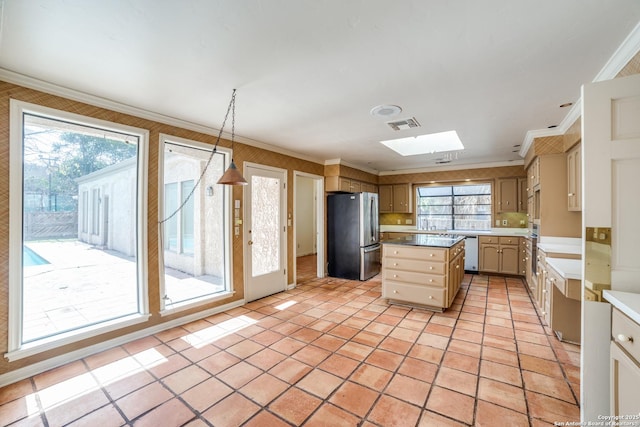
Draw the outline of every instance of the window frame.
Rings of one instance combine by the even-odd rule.
[[[232,224],[232,194],[230,186],[222,186],[224,193],[224,200],[227,207],[223,210],[224,244],[225,251],[224,272],[226,290],[212,295],[208,295],[172,304],[169,309],[165,303],[166,288],[165,279],[164,245],[162,237],[158,239],[158,257],[160,304],[160,315],[165,316],[204,306],[210,303],[226,299],[235,294],[232,270],[233,263],[232,238],[233,229]],[[165,190],[164,173],[165,156],[164,151],[166,143],[174,143],[182,145],[211,151],[214,146],[199,141],[178,137],[168,134],[161,133],[159,138],[158,153],[158,221],[162,220],[165,214],[164,205]],[[224,156],[223,166],[225,170],[230,166],[232,155],[232,150],[227,148],[218,146],[216,152]],[[164,233],[163,224],[159,224],[158,232],[161,237]],[[178,220],[178,228],[182,221]],[[180,195],[180,188],[177,193]]]
[[[9,247],[9,279],[8,350],[5,356],[10,361],[17,360],[102,334],[145,322],[149,319],[147,227],[148,151],[149,131],[143,129],[68,112],[10,98],[10,144]],[[136,230],[137,246],[136,269],[138,289],[138,312],[133,314],[95,324],[23,344],[22,339],[23,323],[23,297],[22,293],[23,279],[22,241],[23,227],[23,119],[25,114],[32,114],[57,120],[66,121],[80,125],[127,133],[138,137],[137,179],[136,200],[137,205]]]
[[[493,219],[493,202],[488,203],[490,213],[488,214],[489,218],[489,229],[461,229],[455,228],[455,214],[456,216],[455,207],[460,205],[455,205],[455,197],[457,196],[453,190],[454,187],[481,185],[488,185],[491,191],[490,196],[491,200],[493,200],[494,194],[494,184],[489,180],[486,181],[462,182],[434,183],[415,185],[416,227],[420,226],[419,202],[421,197],[419,193],[419,188],[442,187],[447,187],[451,188],[451,195],[435,196],[433,197],[449,197],[451,200],[451,204],[442,206],[451,206],[451,213],[448,215],[441,215],[439,216],[450,218],[452,227],[448,230],[457,231],[487,231],[491,230],[491,226]],[[435,231],[443,231],[439,229]],[[485,214],[477,214],[480,215],[487,215]]]

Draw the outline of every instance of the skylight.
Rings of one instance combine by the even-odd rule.
[[[463,150],[464,146],[458,136],[456,131],[447,131],[445,132],[435,133],[384,141],[380,142],[403,156],[407,156],[423,154],[429,154],[459,150]]]

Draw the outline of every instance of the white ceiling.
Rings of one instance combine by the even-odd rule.
[[[581,84],[592,81],[640,20],[640,0],[461,0],[455,1],[429,0],[361,1],[343,0],[1,0],[2,16],[0,31],[0,68],[131,106],[205,126],[220,128],[233,88],[237,88],[236,132],[240,137],[275,146],[318,161],[336,159],[365,169],[381,171],[432,168],[440,155],[401,156],[378,141],[456,129],[466,149],[451,165],[522,161],[517,151],[527,132],[559,124],[569,112],[558,105],[579,100]],[[392,119],[416,117],[422,128],[394,131],[384,123],[390,119],[370,116],[369,111],[380,103],[401,105],[403,112]]]

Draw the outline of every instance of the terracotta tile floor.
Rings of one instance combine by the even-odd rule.
[[[521,279],[467,274],[453,306],[442,314],[387,304],[380,296],[380,277],[364,282],[331,278],[317,279],[305,262],[298,267],[298,288],[97,354],[0,389],[0,424],[20,426],[242,426],[452,426],[475,425],[543,426],[558,421],[579,421],[579,347],[559,342],[541,322]]]

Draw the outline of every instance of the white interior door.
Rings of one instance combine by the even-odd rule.
[[[583,227],[611,227],[611,286],[613,290],[640,293],[640,259],[636,245],[640,240],[640,224],[637,220],[640,204],[637,187],[640,180],[640,74],[627,77],[589,84],[583,87],[582,136],[583,163],[582,167],[583,193]],[[609,414],[609,365],[610,309],[608,304],[592,302],[583,300],[583,318],[581,370],[581,417],[583,421],[598,421],[598,415]],[[583,234],[583,254],[585,247],[585,238]]]
[[[245,300],[252,301],[285,290],[287,283],[286,267],[287,263],[286,254],[287,233],[286,214],[286,171],[255,164],[245,164],[244,176],[248,183],[245,192],[244,252],[245,268]]]

